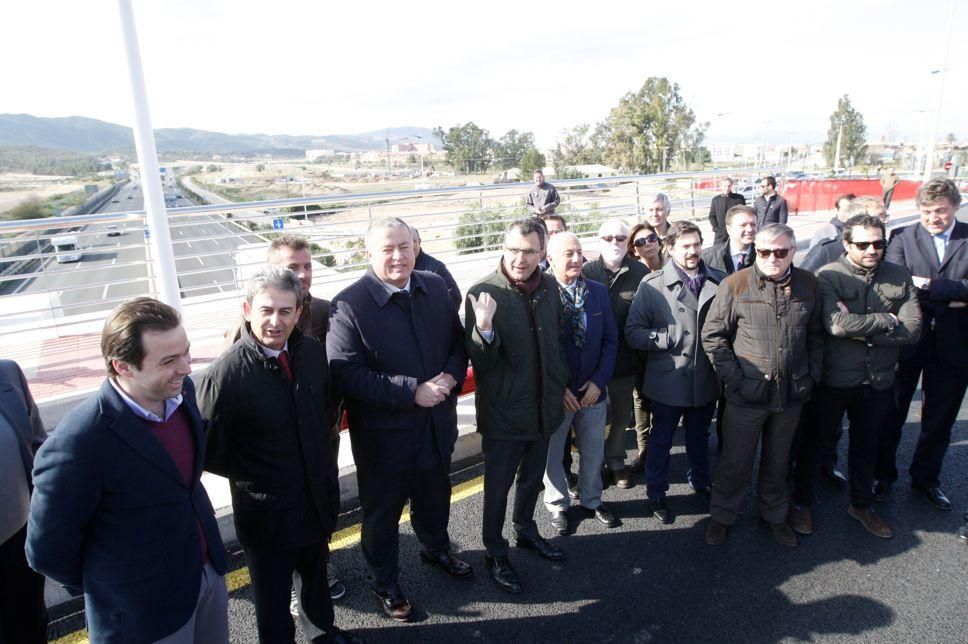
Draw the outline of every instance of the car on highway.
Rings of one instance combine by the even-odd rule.
[[[118,199],[114,199],[110,202],[113,203],[119,203],[119,200]]]
[[[133,195],[129,194],[126,198],[130,200],[133,199]]]
[[[122,234],[120,229],[117,224],[109,224],[106,228],[108,237],[119,236]]]

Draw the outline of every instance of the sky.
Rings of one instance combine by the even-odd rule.
[[[604,120],[623,95],[638,90],[649,76],[664,76],[676,83],[700,122],[709,122],[709,141],[821,142],[839,97],[846,93],[864,117],[871,142],[891,133],[912,142],[933,126],[938,102],[943,62],[951,0],[819,0],[795,2],[624,1],[532,3],[498,0],[476,3],[426,1],[378,2],[287,0],[131,0],[136,21],[153,127],[186,127],[232,133],[347,134],[401,126],[446,127],[472,120],[497,138],[509,129],[534,132],[540,148],[552,147],[564,128]],[[0,113],[26,113],[38,116],[85,116],[131,126],[134,112],[116,0],[5,0],[0,11],[0,60],[4,60]],[[939,139],[951,131],[968,141],[968,2],[957,0],[940,116]]]

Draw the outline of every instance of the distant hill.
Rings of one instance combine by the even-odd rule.
[[[403,142],[433,142],[432,130],[418,127],[398,127],[358,134],[317,136],[304,135],[230,134],[187,128],[165,128],[154,130],[159,153],[177,153],[200,154],[301,156],[305,150],[322,148],[349,151],[381,150],[385,148],[385,139],[388,133],[391,144]],[[0,147],[13,146],[29,146],[58,149],[88,154],[134,153],[134,140],[131,128],[90,118],[76,116],[51,118],[20,114],[0,114]]]

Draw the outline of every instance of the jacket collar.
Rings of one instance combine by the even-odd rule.
[[[371,266],[360,279],[367,291],[381,309],[389,302],[392,295],[380,279],[376,276]],[[427,292],[426,285],[423,278],[416,269],[411,274],[410,279],[411,293],[420,290]]]

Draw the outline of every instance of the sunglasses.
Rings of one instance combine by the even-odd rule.
[[[871,245],[876,250],[883,250],[886,246],[886,241],[882,240],[877,240],[869,242],[849,242],[861,251],[866,251]]]
[[[786,258],[789,253],[790,249],[788,248],[762,249],[758,248],[757,247],[756,252],[759,257],[764,259],[768,258],[771,254],[780,259]]]
[[[659,239],[656,234],[651,234],[646,237],[635,239],[632,245],[636,247],[641,247],[647,244],[652,243],[656,243]]]
[[[622,243],[626,242],[628,238],[626,235],[606,235],[601,237],[602,240],[608,243],[615,241]]]

